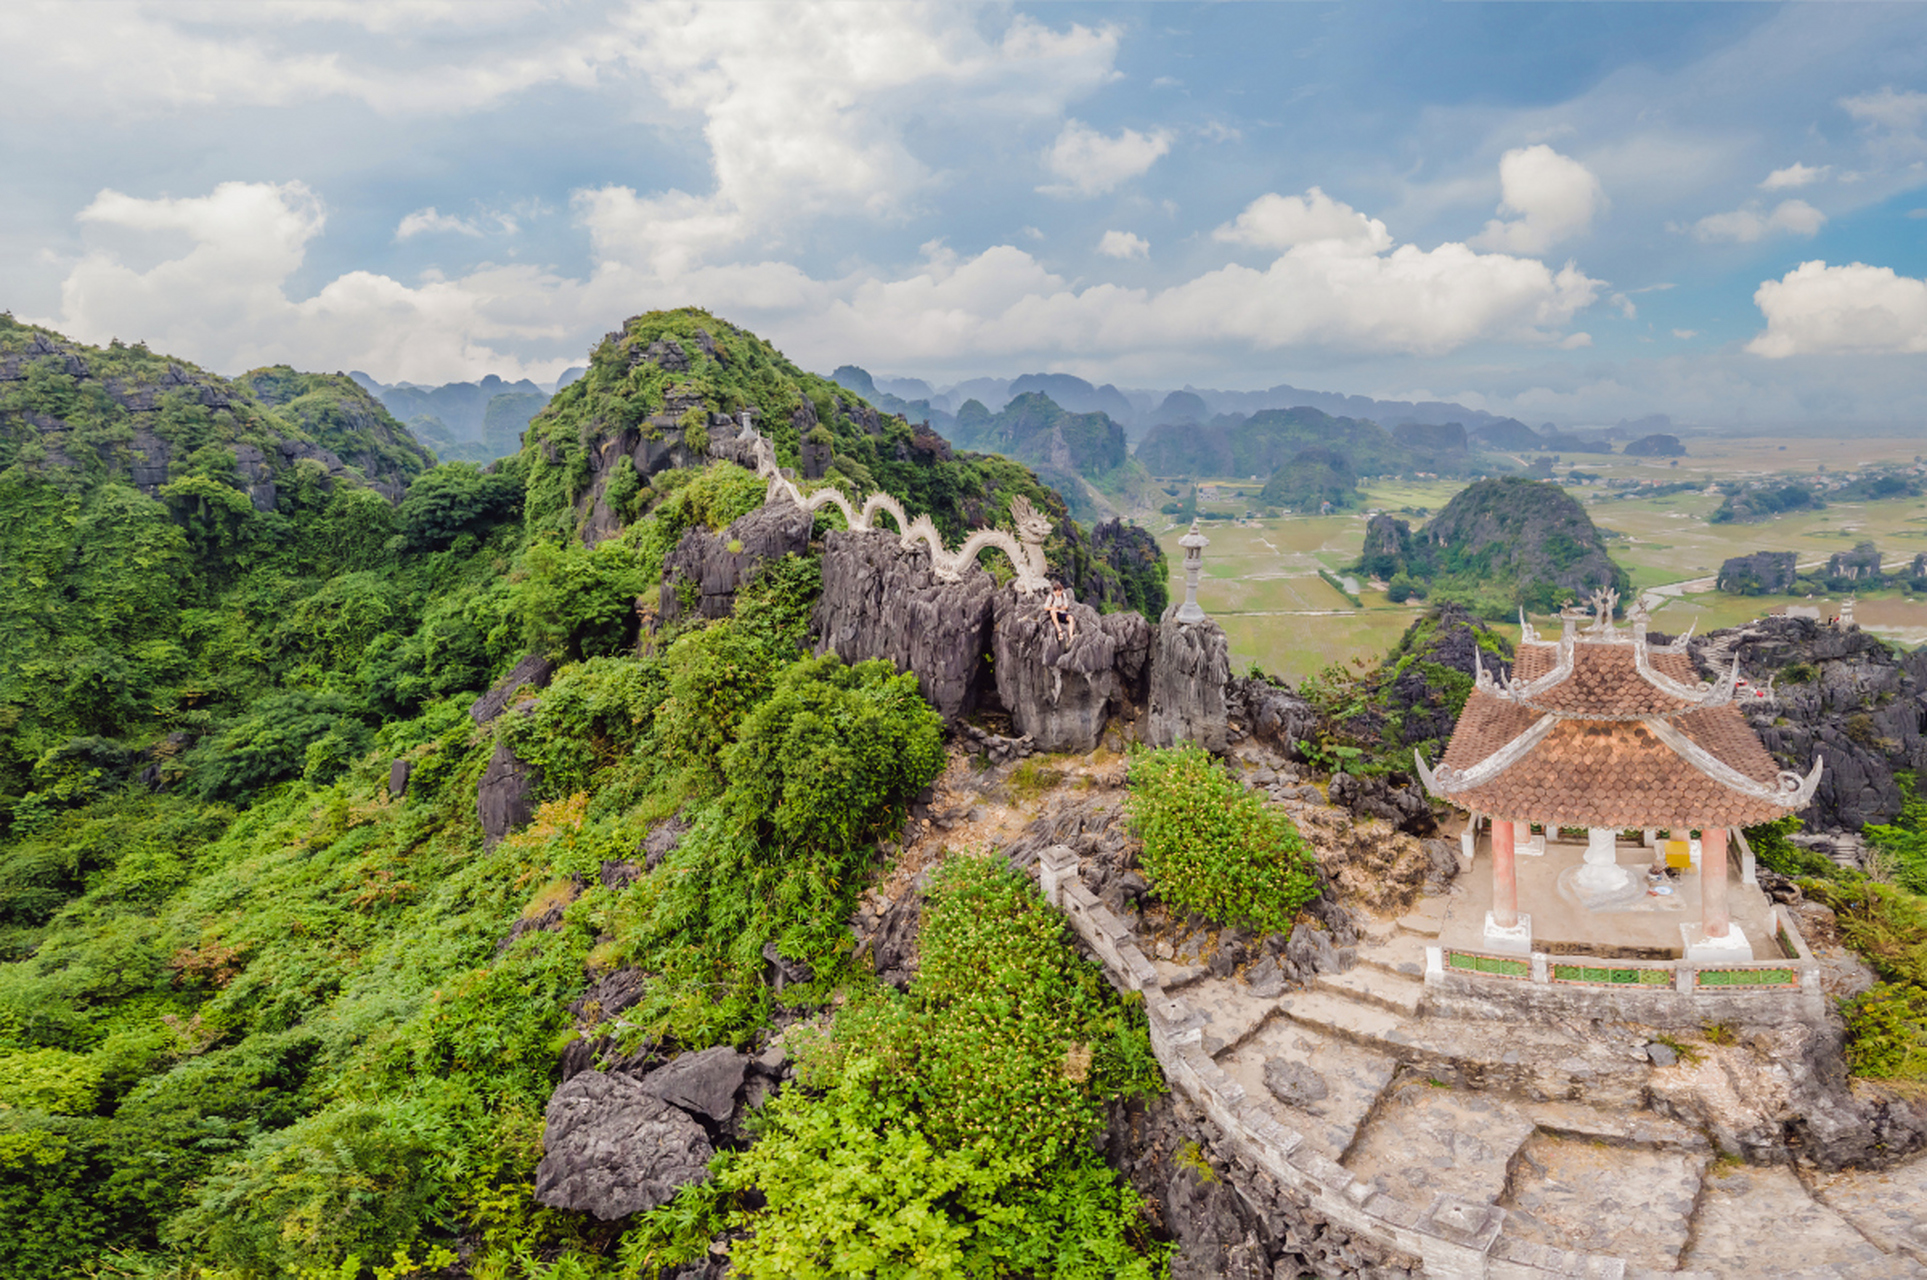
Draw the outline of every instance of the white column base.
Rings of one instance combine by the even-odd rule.
[[[1519,912],[1517,925],[1509,928],[1497,924],[1493,912],[1487,911],[1483,935],[1483,943],[1489,950],[1524,955],[1530,954],[1532,937],[1530,914]]]
[[[1750,944],[1737,924],[1729,924],[1727,936],[1719,938],[1706,937],[1700,923],[1682,923],[1680,927],[1684,946],[1684,959],[1698,963],[1726,963],[1751,961],[1753,957]]]

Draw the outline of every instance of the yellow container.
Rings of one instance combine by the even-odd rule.
[[[1670,839],[1664,842],[1665,864],[1668,868],[1681,869],[1691,868],[1691,859],[1690,842],[1685,840]]]

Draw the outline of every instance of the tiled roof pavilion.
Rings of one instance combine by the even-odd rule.
[[[1699,681],[1683,643],[1648,646],[1644,618],[1635,612],[1629,633],[1613,626],[1607,613],[1582,632],[1569,614],[1559,641],[1540,640],[1528,624],[1509,683],[1481,669],[1438,770],[1421,769],[1430,791],[1461,808],[1505,820],[1567,826],[1676,829],[1753,826],[1808,804],[1819,776],[1819,763],[1806,779],[1780,770],[1738,710],[1737,667],[1716,684]]]
[[[1614,592],[1595,592],[1592,623],[1582,630],[1583,611],[1563,610],[1560,639],[1542,640],[1522,616],[1522,638],[1510,681],[1481,667],[1438,769],[1418,758],[1418,769],[1429,792],[1473,814],[1471,832],[1483,816],[1492,819],[1493,903],[1485,934],[1488,946],[1531,948],[1530,916],[1518,911],[1513,852],[1532,824],[1589,829],[1585,865],[1561,884],[1593,911],[1645,892],[1634,872],[1617,864],[1616,835],[1623,828],[1699,833],[1702,924],[1684,938],[1688,957],[1715,958],[1746,946],[1727,913],[1725,853],[1727,830],[1767,822],[1808,804],[1822,774],[1819,759],[1805,777],[1779,769],[1745,721],[1734,699],[1759,695],[1742,689],[1737,665],[1716,683],[1699,680],[1683,640],[1662,646],[1648,644],[1645,612],[1636,606],[1625,631],[1613,624]]]

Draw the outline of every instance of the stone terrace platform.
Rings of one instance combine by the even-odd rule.
[[[1150,961],[1131,930],[1087,892],[1070,848],[1046,849],[1037,866],[1040,883],[1120,987],[1144,992],[1155,1051],[1172,1086],[1206,1111],[1246,1175],[1271,1180],[1311,1215],[1402,1260],[1371,1274],[1533,1280],[1561,1277],[1787,1277],[1804,1280],[1927,1280],[1927,1159],[1880,1171],[1823,1175],[1781,1164],[1746,1164],[1719,1153],[1747,1145],[1716,1122],[1686,1123],[1697,1095],[1742,1087],[1727,1063],[1655,1062],[1650,1030],[1585,1018],[1464,1016],[1424,979],[1448,921],[1473,905],[1469,893],[1422,900],[1414,914],[1380,924],[1360,942],[1352,968],[1318,975],[1310,989],[1262,995],[1239,976],[1211,976],[1212,935],[1182,936],[1171,960]]]
[[[1667,879],[1671,894],[1642,896],[1628,906],[1593,911],[1558,888],[1562,876],[1583,864],[1586,843],[1547,839],[1542,855],[1517,847],[1515,861],[1519,911],[1531,916],[1532,950],[1554,955],[1589,955],[1636,959],[1680,959],[1683,949],[1681,925],[1696,925],[1701,919],[1701,883],[1696,870]],[[1473,873],[1460,878],[1464,892],[1446,900],[1438,942],[1445,946],[1470,951],[1485,950],[1484,923],[1492,904],[1492,877],[1486,871],[1491,855],[1491,836],[1480,834]],[[1728,903],[1733,921],[1751,945],[1755,961],[1784,959],[1777,942],[1772,904],[1756,885],[1744,883],[1740,858],[1728,858]],[[1617,847],[1617,863],[1642,876],[1654,863],[1654,852],[1646,847],[1621,841]]]

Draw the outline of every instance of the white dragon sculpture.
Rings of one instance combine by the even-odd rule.
[[[994,547],[1004,552],[1016,572],[1015,585],[1021,592],[1034,593],[1050,587],[1043,545],[1052,525],[1022,494],[1011,499],[1010,511],[1017,536],[1000,529],[984,529],[971,534],[955,552],[948,550],[928,514],[910,520],[899,501],[884,492],[874,493],[857,509],[840,489],[830,485],[806,495],[781,474],[770,439],[755,432],[752,447],[757,474],[768,481],[765,505],[783,498],[811,513],[829,505],[839,508],[851,530],[888,532],[877,525],[876,516],[886,513],[895,521],[900,546],[907,551],[920,541],[927,547],[935,576],[945,582],[959,582],[983,549]]]

